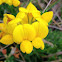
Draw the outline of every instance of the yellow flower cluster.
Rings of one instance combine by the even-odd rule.
[[[9,5],[14,5],[16,7],[20,5],[20,1],[18,0],[0,0],[0,5],[3,3],[5,3]]]
[[[33,46],[38,49],[40,48],[42,51],[44,48],[44,42],[41,40],[44,39],[48,34],[48,22],[50,22],[50,20],[51,20],[53,16],[53,12],[51,11],[45,13],[41,15],[39,10],[37,10],[37,8],[30,2],[26,8],[21,7],[19,8],[19,12],[16,16],[15,18],[13,15],[9,14],[4,14],[4,18],[3,19],[4,23],[1,23],[0,26],[1,29],[0,29],[2,33],[3,31],[4,35],[2,35],[0,42],[7,45],[10,44],[12,44],[14,42],[18,44],[20,44],[20,49],[23,53],[27,53],[28,54],[32,52],[33,48]]]

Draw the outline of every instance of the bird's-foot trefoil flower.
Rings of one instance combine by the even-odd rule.
[[[44,47],[44,43],[42,39],[44,39],[48,34],[48,30],[49,32],[48,28],[48,24],[51,20],[53,16],[53,12],[52,11],[46,12],[45,13],[41,15],[41,12],[38,10],[37,9],[34,5],[30,2],[26,8],[21,7],[20,6],[19,11],[16,16],[16,17],[10,14],[4,14],[4,18],[3,19],[4,23],[0,26],[0,30],[3,32],[0,33],[0,39],[1,37],[0,42],[7,45],[10,44],[12,44],[14,42],[18,44],[20,44],[20,50],[24,53],[30,54],[33,50],[33,47],[35,47],[35,48],[43,50],[45,46]],[[16,2],[18,3],[14,3],[13,1],[13,4],[15,7],[20,4],[18,0],[11,0]],[[3,35],[1,35],[1,33],[5,33],[4,32],[6,33]],[[4,27],[5,25],[5,29]]]
[[[18,0],[0,0],[0,5],[4,3],[8,4],[10,7],[12,5],[16,7],[20,5],[20,1]]]

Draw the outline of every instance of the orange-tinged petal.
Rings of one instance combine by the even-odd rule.
[[[6,32],[6,27],[4,23],[0,23],[0,30],[4,32]]]
[[[10,14],[4,14],[3,20],[4,24],[6,24],[7,26],[8,22],[9,22],[14,19],[15,19],[15,16],[14,16]]]
[[[7,32],[11,34],[13,34],[13,30],[14,30],[16,26],[20,24],[21,20],[20,18],[15,18],[14,20],[10,21],[7,25]]]

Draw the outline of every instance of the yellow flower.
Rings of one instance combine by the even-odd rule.
[[[2,0],[4,4],[7,0]]]
[[[19,11],[22,12],[28,13],[28,10],[26,8],[21,7],[20,6]]]
[[[9,5],[12,5],[12,0],[6,0],[5,3]]]
[[[19,8],[19,11],[31,13],[34,12],[39,12],[41,11],[37,10],[37,8],[30,2],[27,7],[26,9],[22,7]]]
[[[12,35],[8,35],[10,34],[3,36],[0,41],[2,43],[6,45],[12,44],[13,42]]]
[[[0,40],[2,36],[2,34],[3,32],[0,32]]]
[[[22,25],[19,25],[14,29],[13,34],[13,38],[14,42],[17,42],[15,43],[20,44],[21,41],[22,43],[24,34],[23,27]]]
[[[27,40],[31,41],[35,38],[36,34],[36,32],[33,26],[29,24],[25,24],[23,25],[24,35],[24,39]]]
[[[15,19],[15,16],[14,16],[10,14],[4,14],[4,16],[3,21],[6,27],[6,29],[7,33],[8,33],[12,34],[15,27],[17,26],[16,22],[16,20],[20,20],[19,19]],[[15,21],[13,21],[14,19]]]
[[[24,18],[25,14],[24,12],[19,12],[16,16],[16,18],[22,18],[20,19]]]
[[[48,26],[48,24],[44,19],[40,18],[36,18],[36,19],[39,23],[43,23],[42,22],[47,26]]]
[[[24,24],[31,23],[36,20],[35,19],[35,17],[34,19],[31,13],[29,13],[27,14],[23,12],[19,12],[16,16],[16,18],[18,18],[22,19],[21,23]]]
[[[22,41],[22,43],[20,45],[20,49],[23,53],[27,52],[25,53],[30,54],[32,52],[33,48],[33,46],[31,42],[27,40],[26,40]]]
[[[48,34],[48,27],[42,22],[35,22],[31,25],[35,28],[36,32],[37,35],[36,36],[41,38],[45,38]]]
[[[44,47],[44,43],[40,37],[35,38],[32,42],[33,46],[38,49],[38,48],[42,48],[43,51]]]
[[[0,0],[0,5],[3,3],[5,3],[11,6],[12,4],[16,7],[20,5],[20,1],[18,0]]]
[[[24,40],[28,40],[31,41],[35,38],[36,34],[36,32],[32,25],[28,24],[23,24],[25,25],[19,25],[14,29],[13,34],[14,42],[18,43],[19,45],[20,43],[21,42]]]
[[[19,12],[16,16],[16,18],[20,18],[21,20],[21,24],[25,24],[28,23],[28,18],[26,14],[22,12]]]
[[[23,19],[22,17],[21,23],[24,24],[28,24],[28,18],[26,14],[25,15]]]
[[[45,44],[44,46],[44,42],[40,48],[42,50],[44,50]]]
[[[19,10],[21,12],[23,12],[27,15],[28,19],[29,22],[27,23],[31,23],[35,21],[36,20],[38,19],[36,18],[40,18],[42,20],[43,18],[43,22],[48,25],[48,21],[49,23],[50,21],[51,20],[53,16],[53,12],[51,11],[45,13],[41,15],[39,10],[37,10],[37,8],[30,2],[27,7],[27,8],[20,7]],[[25,22],[27,20],[22,20]],[[20,14],[19,13],[19,15],[20,15]],[[34,20],[33,21],[33,19],[34,19]]]
[[[18,0],[11,0],[13,1],[13,5],[16,7],[20,5],[20,1]]]
[[[27,7],[26,9],[28,10],[28,13],[31,13],[33,17],[38,18],[36,17],[40,17],[40,12],[41,11],[37,10],[37,8],[30,2]]]
[[[23,12],[27,15],[28,23],[30,23],[34,22],[36,18],[41,17],[39,9],[38,11],[37,8],[30,2],[28,6],[27,7],[27,8],[20,7],[19,10],[19,11],[23,13]],[[27,20],[22,20],[25,22]],[[18,15],[21,16],[21,14]],[[24,16],[24,18],[25,18],[25,17]]]
[[[47,23],[50,22],[53,16],[53,11],[48,11],[50,12],[47,12],[41,15],[41,19],[42,17]]]
[[[6,32],[6,27],[4,23],[0,23],[0,30],[4,32]]]
[[[29,13],[27,14],[28,18],[28,23],[30,23],[30,24],[35,21],[35,19],[31,13]]]
[[[4,14],[4,16],[3,20],[4,24],[8,24],[8,22],[9,22],[14,19],[15,19],[15,16],[14,16],[10,14]]]
[[[0,5],[3,3],[3,2],[4,1],[0,0]]]
[[[5,35],[7,34],[4,32],[0,32],[0,39]]]
[[[20,24],[21,19],[17,18],[14,19],[9,22],[8,21],[7,28],[7,32],[11,34],[12,34],[14,29],[15,29],[16,26]]]
[[[42,51],[44,48],[44,42],[41,40],[44,38],[48,35],[48,22],[50,22],[50,20],[51,20],[53,16],[53,12],[52,11],[48,12],[45,13],[41,15],[39,10],[37,10],[37,8],[30,2],[26,8],[21,7],[19,8],[19,12],[16,16],[16,17],[10,14],[4,14],[4,18],[3,19],[4,23],[0,23],[0,30],[3,32],[0,32],[0,42],[7,45],[12,44],[14,42],[18,44],[20,44],[20,50],[24,53],[30,54],[32,52],[33,48],[33,46],[38,49],[40,48]],[[20,3],[20,1],[18,0],[7,0],[9,1],[5,0],[1,0],[3,1],[4,4],[4,2],[10,5],[12,5],[13,4],[16,8]]]

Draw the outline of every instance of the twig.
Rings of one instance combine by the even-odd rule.
[[[52,9],[54,13],[54,19],[56,15],[56,13],[57,13],[61,11],[60,9],[62,8],[60,6],[56,11],[53,7]]]
[[[44,13],[46,9],[47,9],[50,4],[52,0],[49,1],[49,2],[43,11],[43,13]]]
[[[1,57],[3,58],[0,58],[0,61],[5,60],[5,57]]]
[[[58,14],[59,11],[58,10],[60,10],[61,7],[56,11],[52,8],[52,9],[55,13],[54,16],[55,14],[62,23],[62,20]]]
[[[59,16],[57,12],[56,15],[59,19],[62,23],[62,20],[60,16]]]
[[[28,3],[27,1],[23,7],[25,7],[29,4]]]
[[[49,56],[44,56],[44,58],[47,58],[57,55],[55,56],[62,55],[62,51],[60,52],[58,52],[53,54],[47,55]]]
[[[50,42],[43,39],[44,43],[46,43],[52,46],[53,47],[54,46],[53,43]]]
[[[3,21],[0,21],[0,23],[3,23]]]
[[[14,59],[20,62],[25,62],[23,61],[18,59]]]
[[[19,51],[20,55],[22,58],[24,62],[26,62],[21,52],[20,53],[20,49]]]
[[[62,27],[55,21],[52,17],[52,21],[59,27]]]
[[[42,10],[43,10],[43,9],[40,2],[42,0],[38,0],[38,4]]]
[[[18,51],[24,62],[26,62],[22,54],[18,48]],[[17,47],[15,44],[13,45],[16,47]]]
[[[8,45],[0,49],[0,51],[1,51],[6,48],[10,46],[11,45]]]
[[[50,61],[53,62],[58,62],[62,61],[62,59],[58,59],[60,60]]]
[[[49,25],[50,28],[53,28],[58,29],[62,31],[62,28],[57,28],[59,27]]]
[[[4,49],[10,46],[12,44],[8,45],[2,48],[3,49]]]
[[[43,0],[47,3],[49,2],[47,0]]]
[[[16,48],[17,47],[13,48],[12,49],[8,57],[9,57],[15,53],[16,49]]]

